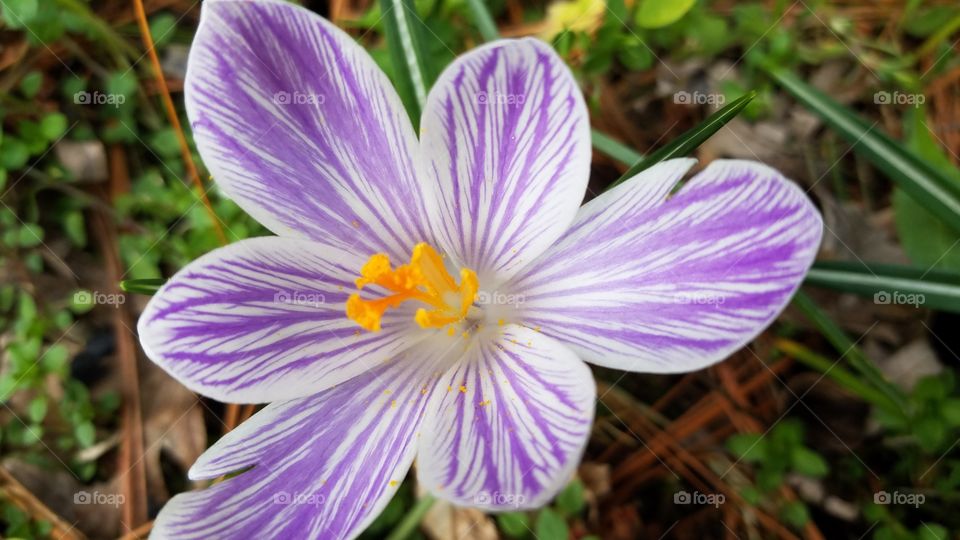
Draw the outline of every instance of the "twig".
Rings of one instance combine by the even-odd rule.
[[[142,0],[134,0],[135,12],[143,43],[151,63],[168,119],[176,134],[185,166],[191,179],[198,190],[202,202],[208,213],[221,244],[225,245],[227,241],[218,219],[209,200],[192,157],[181,123],[169,91],[155,47],[147,19]]]
[[[149,57],[162,100],[169,120],[176,134],[184,164],[193,183],[199,192],[199,196],[210,218],[221,245],[227,245],[227,239],[220,225],[219,219],[216,215],[208,198],[192,156],[180,121],[166,82],[150,30],[142,0],[134,0],[135,13],[144,46]],[[237,404],[226,404],[225,421],[225,433],[236,427],[239,416],[239,409]]]
[[[4,468],[0,466],[0,492],[10,503],[26,513],[34,519],[49,522],[52,528],[48,537],[60,540],[82,540],[86,538],[83,533],[65,521],[57,514],[51,510]]]
[[[153,521],[149,521],[135,528],[118,539],[121,540],[138,540],[147,537],[152,529],[154,523]]]
[[[113,314],[113,327],[116,344],[116,356],[119,364],[121,405],[121,431],[123,435],[118,457],[121,474],[121,489],[126,501],[123,507],[123,522],[129,527],[134,527],[147,520],[147,494],[144,462],[141,458],[144,454],[137,363],[137,348],[132,329],[133,323],[124,303],[115,307]],[[97,244],[101,246],[106,269],[108,294],[121,295],[119,283],[122,277],[122,265],[119,254],[115,226],[107,214],[96,212],[92,221],[94,233],[100,238]],[[120,193],[118,186],[128,185],[125,153],[116,151],[110,151],[110,193],[115,196]]]

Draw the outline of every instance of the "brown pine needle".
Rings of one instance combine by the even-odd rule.
[[[210,217],[219,240],[222,245],[227,245],[227,239],[220,225],[219,219],[216,215],[209,200],[190,152],[188,144],[166,82],[149,27],[146,14],[142,0],[134,0],[135,12],[143,43],[150,60],[169,122],[173,127],[177,137],[183,159],[189,175],[200,194],[200,198]]]
[[[211,220],[221,245],[227,245],[227,239],[220,225],[219,219],[216,215],[208,198],[197,169],[193,161],[186,138],[167,85],[150,30],[142,0],[134,0],[135,11],[144,46],[149,57],[169,121],[173,127],[177,137],[183,159],[189,175],[198,191],[202,202]],[[232,430],[238,424],[239,410],[237,404],[227,404],[225,432]]]

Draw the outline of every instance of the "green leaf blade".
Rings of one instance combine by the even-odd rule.
[[[615,186],[658,163],[663,161],[688,155],[739,114],[758,94],[754,91],[750,91],[722,108],[710,116],[704,121],[658,150],[638,160],[615,182],[610,187]]]
[[[819,262],[812,267],[806,278],[806,283],[814,285],[873,298],[877,304],[900,304],[931,308],[960,313],[960,273],[943,270],[928,270],[921,268],[908,266],[867,264],[858,262]]]
[[[379,0],[383,15],[384,27],[392,65],[395,71],[397,89],[414,125],[418,126],[421,113],[426,101],[427,93],[436,76],[430,68],[422,42],[421,28],[422,23],[416,13],[416,8],[412,0]]]
[[[960,230],[960,185],[950,180],[945,174],[920,158],[877,128],[875,123],[870,125],[854,113],[769,60],[762,60],[759,65],[779,84],[841,135],[852,143],[856,152],[860,153],[892,180],[912,198],[953,229]]]

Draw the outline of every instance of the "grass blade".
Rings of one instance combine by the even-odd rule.
[[[120,288],[125,292],[149,295],[154,295],[166,281],[164,278],[150,278],[148,279],[141,279],[125,280],[120,282]]]
[[[875,302],[885,304],[892,303],[909,304],[960,313],[960,274],[942,270],[925,270],[918,267],[840,262],[819,262],[809,272],[806,279],[807,284],[853,293],[863,296],[873,297]]]
[[[740,113],[757,95],[755,91],[750,91],[722,108],[697,125],[658,150],[639,159],[615,182],[610,187],[614,186],[630,178],[661,161],[688,155],[699,146]]]
[[[828,376],[845,389],[872,404],[894,415],[903,416],[903,412],[897,404],[884,393],[879,391],[872,386],[864,382],[856,375],[844,368],[836,365],[836,361],[831,360],[794,341],[782,338],[778,338],[775,342],[777,348],[809,367]]]
[[[395,71],[397,89],[414,125],[418,126],[421,112],[426,100],[427,93],[435,78],[426,59],[421,34],[421,22],[413,4],[413,0],[380,0],[381,10],[383,14],[384,28],[388,44],[391,61]]]
[[[903,144],[894,140],[873,125],[868,124],[853,112],[782,68],[774,65],[768,60],[762,60],[760,66],[776,81],[799,101],[820,117],[831,127],[853,144],[854,150],[864,156],[875,166],[882,171],[912,198],[949,226],[960,231],[960,186],[953,182],[941,171],[933,167],[905,148]]]
[[[643,155],[626,145],[596,130],[592,130],[591,135],[593,147],[599,151],[623,163],[634,163],[642,159]]]
[[[405,540],[409,537],[416,531],[424,517],[437,499],[428,493],[417,501],[413,508],[406,514],[402,520],[385,540]]]
[[[817,328],[821,333],[841,355],[834,365],[844,359],[874,388],[885,395],[899,409],[900,414],[904,414],[906,405],[903,393],[894,385],[887,380],[874,364],[832,319],[817,306],[813,299],[799,290],[793,298],[793,303]]]
[[[485,41],[493,41],[500,37],[497,27],[493,18],[483,1],[484,0],[467,0],[469,7],[478,30]]]

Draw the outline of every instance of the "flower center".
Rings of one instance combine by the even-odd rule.
[[[377,285],[393,293],[383,297],[370,300],[364,299],[357,293],[351,294],[346,304],[346,316],[370,332],[380,331],[382,315],[389,308],[394,308],[408,300],[415,300],[428,305],[417,310],[415,320],[423,328],[439,328],[459,322],[466,317],[478,292],[478,280],[475,272],[467,268],[461,268],[459,286],[448,272],[439,254],[425,242],[414,247],[409,264],[391,268],[389,257],[384,253],[373,254],[360,271],[360,276],[356,281],[357,288],[361,290],[367,285]],[[449,333],[455,332],[451,325]]]

